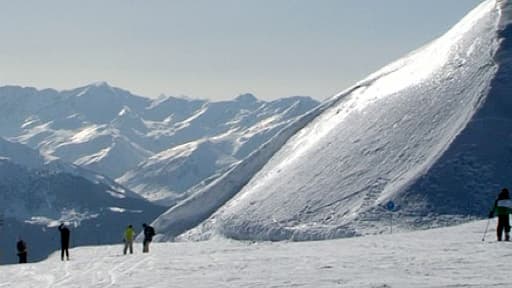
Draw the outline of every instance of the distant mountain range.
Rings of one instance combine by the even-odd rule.
[[[169,207],[223,173],[227,169],[243,159],[269,139],[283,127],[298,116],[317,106],[318,102],[308,97],[291,97],[268,102],[259,100],[250,94],[239,95],[235,100],[217,102],[187,99],[166,96],[158,99],[151,99],[135,95],[125,90],[113,87],[103,81],[71,90],[61,91],[50,89],[40,90],[15,86],[0,87],[0,136],[14,142],[22,143],[40,151],[46,158],[59,159],[110,177],[149,200]]]
[[[0,230],[0,250],[10,247],[14,248],[1,251],[1,263],[11,263],[15,261],[14,245],[18,236],[27,242],[31,261],[42,259],[58,247],[59,234],[56,228],[62,221],[71,226],[73,245],[117,243],[121,240],[124,227],[129,224],[136,225],[139,231],[141,223],[153,221],[164,209],[145,200],[137,194],[123,187],[107,177],[86,169],[54,159],[49,159],[22,144],[9,142],[0,138],[0,215],[5,220]]]

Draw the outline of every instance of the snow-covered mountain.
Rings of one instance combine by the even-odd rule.
[[[122,238],[123,227],[129,224],[139,225],[154,219],[162,212],[162,208],[146,201],[139,196],[104,176],[58,160],[46,159],[34,150],[17,143],[11,143],[0,138],[0,214],[4,220],[0,242],[0,247],[13,247],[18,236],[33,244],[30,250],[34,260],[42,259],[58,247],[58,232],[55,227],[61,222],[68,222],[72,227],[74,245],[115,243]],[[15,262],[15,253],[2,255],[2,262]]]
[[[0,156],[5,160],[9,160],[17,164],[25,166],[30,169],[39,168],[43,167],[51,159],[47,159],[38,152],[24,145],[19,144],[8,141],[0,137]]]
[[[238,239],[280,240],[285,239],[305,240],[352,236],[383,231],[387,221],[385,204],[392,200],[396,205],[394,220],[400,230],[451,224],[486,215],[499,188],[512,185],[512,147],[510,143],[512,127],[512,104],[510,96],[512,89],[512,4],[510,0],[487,0],[478,6],[443,36],[381,69],[350,88],[334,96],[283,129],[263,146],[221,177],[162,215],[155,222],[161,240],[171,239],[189,230],[183,237],[206,238],[215,233]]]
[[[15,164],[23,166],[29,169],[32,169],[44,171],[48,173],[65,173],[84,178],[95,183],[100,183],[110,187],[111,192],[117,194],[117,197],[122,198],[127,197],[141,199],[142,197],[138,194],[122,186],[113,180],[103,175],[76,165],[70,164],[61,160],[41,155],[39,152],[30,148],[25,145],[8,141],[0,137],[0,158],[7,160]]]
[[[198,140],[200,141],[189,142],[159,153],[142,162],[137,168],[128,172],[122,177],[117,180],[127,186],[134,187],[137,191],[141,191],[141,195],[149,200],[155,201],[170,206],[183,197],[186,192],[193,187],[198,184],[198,179],[207,179],[213,175],[218,175],[226,166],[239,161],[223,150],[224,143],[217,144],[207,140]]]
[[[187,194],[185,188],[201,184],[224,171],[233,163],[241,160],[275,134],[279,129],[298,116],[315,107],[319,103],[307,97],[291,97],[269,102],[259,100],[250,94],[244,94],[231,101],[212,102],[204,100],[192,100],[166,96],[153,100],[110,86],[105,81],[66,91],[42,90],[12,86],[0,87],[0,137],[25,144],[42,152],[45,157],[57,158],[106,175],[113,179],[118,178],[120,182],[149,199],[170,205]],[[215,150],[207,145],[198,145],[195,155],[202,155],[206,159],[219,159],[213,163],[205,163],[201,158],[183,163],[182,171],[190,170],[198,173],[189,173],[186,183],[169,181],[177,171],[167,168],[181,161],[168,156],[182,145],[192,145],[196,143],[215,143]],[[155,175],[156,170],[165,174]]]
[[[207,134],[209,130],[217,130],[212,137],[204,138],[179,145],[156,154],[144,161],[118,179],[120,183],[137,191],[146,198],[169,206],[190,194],[219,176],[233,165],[246,157],[292,121],[313,106],[314,102],[299,98],[290,98],[278,100],[270,103],[261,104],[251,95],[242,95],[232,103],[214,103],[212,108],[202,113],[188,123],[191,132],[196,134],[194,138]],[[218,118],[223,112],[238,113],[238,115],[223,115],[221,119],[211,120],[212,117]],[[224,128],[209,124],[227,121]],[[239,111],[231,106],[238,107],[243,104],[249,110]]]

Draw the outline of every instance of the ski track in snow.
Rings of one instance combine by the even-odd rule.
[[[60,253],[55,253],[46,260],[39,263],[0,266],[0,287],[175,287],[383,287],[511,287],[508,273],[497,272],[507,268],[512,254],[512,243],[495,242],[495,219],[491,223],[486,242],[481,241],[487,220],[457,226],[416,232],[360,237],[336,240],[309,242],[242,242],[220,239],[202,242],[154,243],[149,254],[142,254],[138,244],[133,255],[122,255],[122,245],[81,247],[70,250],[71,260],[67,262],[60,262]]]

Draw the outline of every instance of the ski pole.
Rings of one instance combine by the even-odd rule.
[[[491,220],[491,218],[489,218],[487,222],[486,226],[482,240],[483,241],[485,241],[485,237],[488,230],[489,224]]]

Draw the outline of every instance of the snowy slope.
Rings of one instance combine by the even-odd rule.
[[[214,232],[238,239],[304,240],[344,237],[381,231],[385,203],[392,199],[397,205],[397,222],[402,230],[450,224],[485,215],[499,187],[511,185],[512,173],[509,134],[512,117],[509,93],[512,89],[511,46],[510,1],[487,0],[477,7],[442,37],[374,73],[348,90],[336,95],[277,135],[262,149],[248,157],[249,162],[241,165],[239,171],[231,171],[219,181],[161,216],[154,223],[162,234],[160,239],[171,239],[197,224],[216,211],[207,221],[186,236],[203,239]],[[173,219],[195,219],[185,227]],[[223,187],[233,187],[227,196]],[[218,198],[217,203],[204,201]],[[225,193],[219,198],[216,193]],[[287,141],[283,147],[278,144]]]
[[[159,153],[140,163],[135,169],[131,170],[117,180],[127,186],[132,187],[139,192],[142,196],[151,201],[157,201],[170,207],[183,194],[196,185],[202,180],[212,176],[226,166],[238,161],[237,159],[226,153],[222,149],[223,143],[217,144],[207,140],[190,142]]]
[[[114,179],[124,174],[128,168],[132,168],[137,166],[139,162],[143,161],[155,154],[131,142],[129,138],[123,136],[119,136],[114,133],[114,136],[110,135],[106,137],[106,141],[105,146],[97,146],[94,144],[94,140],[82,143],[84,147],[89,146],[93,146],[94,151],[87,155],[76,159],[73,163],[77,165],[109,176]],[[77,145],[73,142],[72,147],[72,153],[76,152]],[[59,150],[54,154],[59,155]],[[96,151],[97,148],[101,148],[100,150]]]
[[[246,102],[245,106],[258,105],[257,109],[253,111],[245,111],[241,112],[234,108],[227,108],[240,114],[233,118],[223,125],[230,127],[228,131],[220,131],[217,136],[203,138],[173,147],[156,154],[141,162],[133,169],[127,172],[121,177],[117,178],[118,182],[138,192],[149,200],[164,204],[171,205],[202,187],[213,181],[233,165],[255,150],[299,116],[313,106],[314,102],[296,97],[285,98],[268,103],[261,104],[253,96],[243,95],[236,99],[234,105],[239,102]],[[228,104],[222,103],[216,103],[218,107],[209,112],[205,112],[196,118],[190,120],[188,128],[202,135],[201,129],[212,130],[221,128],[207,127],[204,123],[220,121],[203,120],[219,116]],[[189,128],[195,125],[199,128]]]
[[[180,182],[159,181],[155,183],[154,171],[165,169],[173,160],[165,156],[167,150],[198,141],[222,142],[223,149],[206,149],[200,154],[208,154],[206,159],[232,157],[235,162],[242,159],[279,131],[288,122],[319,104],[309,97],[291,97],[269,102],[259,100],[250,94],[244,94],[230,101],[215,102],[177,98],[168,96],[153,100],[132,94],[126,91],[101,82],[65,91],[41,90],[11,86],[0,87],[0,112],[2,116],[0,123],[0,137],[25,144],[40,151],[47,157],[57,158],[90,169],[114,179],[118,178],[132,189],[153,200],[159,200],[167,197],[174,198],[176,191],[182,191]],[[189,186],[194,186],[226,170],[232,161],[227,161],[217,166],[218,170],[212,171],[206,162],[182,169],[199,169]],[[150,171],[138,169],[152,164]],[[169,175],[161,175],[162,180]]]
[[[407,288],[444,287],[510,287],[510,275],[496,272],[510,264],[507,255],[510,243],[480,242],[486,222],[475,222],[468,225],[410,233],[362,237],[348,239],[310,242],[266,242],[260,243],[219,240],[202,242],[176,243],[154,243],[149,254],[142,254],[138,244],[134,255],[123,256],[121,244],[113,246],[96,246],[75,248],[70,251],[71,261],[62,263],[56,254],[39,263],[0,266],[0,287],[126,287],[312,287],[366,287],[402,287]],[[492,238],[494,231],[489,231],[488,240]]]

